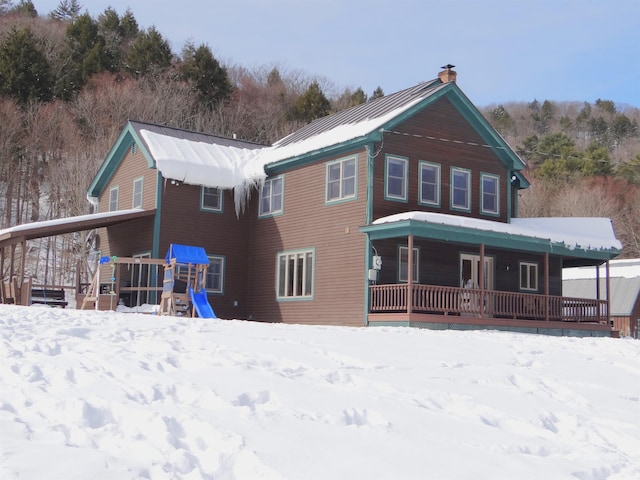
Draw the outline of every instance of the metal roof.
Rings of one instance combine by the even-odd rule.
[[[356,123],[381,117],[419,98],[426,98],[445,85],[440,79],[434,79],[404,90],[372,100],[360,105],[317,119],[288,136],[276,142],[274,146],[281,147],[308,139],[323,132],[331,130],[342,125],[356,124]]]
[[[639,301],[640,293],[640,275],[634,278],[616,277],[610,277],[610,298],[611,314],[614,316],[629,316],[632,312],[637,301]],[[570,297],[587,298],[596,299],[596,279],[571,279],[563,280],[563,295]],[[606,278],[599,278],[600,286],[601,298],[604,297],[606,290]]]
[[[133,120],[129,120],[129,124],[133,127],[141,141],[146,143],[143,136],[140,133],[142,129],[150,131],[162,135],[180,139],[222,146],[251,149],[265,148],[265,145],[242,140],[181,129]],[[145,144],[148,150],[149,146]]]

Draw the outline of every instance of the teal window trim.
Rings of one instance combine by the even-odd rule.
[[[119,198],[119,186],[117,185],[112,187],[111,187],[109,191],[109,211],[116,211],[118,210]]]
[[[384,181],[385,192],[384,196],[385,200],[407,203],[408,197],[408,158],[400,156],[387,154],[385,157],[385,183]],[[390,168],[393,164],[402,165],[402,177],[398,177],[397,175],[391,176]],[[398,183],[398,180],[401,187],[401,194],[391,193],[390,188],[393,184]]]
[[[534,292],[539,291],[538,279],[539,275],[539,266],[537,262],[525,261],[520,261],[518,270],[519,278],[519,287],[521,291]]]
[[[495,174],[481,173],[480,178],[480,200],[481,214],[485,215],[496,216],[496,217],[500,215],[500,176]],[[485,207],[486,194],[489,194],[495,196],[494,201],[495,205],[495,209],[490,209]],[[494,181],[495,188],[495,192],[491,193],[485,191],[485,179],[489,179]]]
[[[143,203],[144,181],[144,175],[133,180],[132,208],[142,208]]]
[[[404,273],[402,266],[407,263],[402,261],[403,257],[408,259],[408,245],[398,245],[398,251],[397,255],[398,261],[398,266],[397,277],[399,283],[407,283],[407,269],[405,266]],[[413,249],[413,258],[414,262],[413,269],[413,283],[419,283],[419,266],[420,264],[419,259],[420,247],[414,246]],[[404,251],[404,257],[402,256]]]
[[[440,164],[427,161],[419,161],[418,182],[418,191],[419,199],[418,204],[423,205],[437,207],[441,207],[441,166]],[[423,169],[433,169],[435,172],[435,200],[425,200],[423,194],[423,184],[425,183],[423,180]]]
[[[222,189],[214,187],[209,187],[201,186],[200,193],[200,211],[206,212],[219,213],[223,213],[224,193]],[[205,206],[205,199],[208,194],[207,190],[216,190],[218,195],[218,206]]]
[[[284,212],[284,175],[280,175],[278,176],[266,179],[261,186],[259,197],[259,212],[258,216],[261,218],[278,215],[282,215]],[[274,208],[272,203],[279,197],[280,204],[279,208]],[[274,185],[280,183],[279,193],[274,194]],[[268,206],[265,211],[264,201],[268,200]],[[268,187],[268,197],[264,197],[265,191]]]
[[[316,261],[316,255],[315,248],[289,250],[278,252],[276,256],[276,298],[278,302],[289,301],[307,301],[314,300]]]
[[[331,161],[326,163],[325,198],[325,204],[331,204],[340,203],[357,199],[358,183],[358,155],[354,155],[347,157]],[[353,176],[345,177],[345,172],[347,165],[353,162]],[[349,180],[353,181],[352,192],[345,194]],[[330,198],[333,189],[331,188],[333,185],[337,186],[338,194]],[[337,172],[337,178],[331,178],[331,172]]]
[[[450,200],[450,206],[451,210],[454,210],[467,212],[471,211],[471,179],[472,175],[471,170],[458,167],[451,167],[451,177]],[[456,193],[460,192],[465,191],[465,204],[456,204]],[[461,189],[459,182],[456,182],[456,178],[460,175],[464,175],[466,178],[464,189]]]
[[[207,277],[205,283],[206,287],[205,288],[208,293],[219,295],[224,295],[225,278],[226,262],[226,257],[223,255],[208,254],[207,256],[210,261],[210,265],[207,269]],[[219,275],[219,287],[217,288],[210,287],[210,281],[212,281],[214,275]],[[214,272],[212,269],[214,264],[220,265],[219,272]]]

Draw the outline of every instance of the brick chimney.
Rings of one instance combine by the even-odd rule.
[[[439,72],[438,76],[443,83],[453,82],[454,84],[456,81],[457,73],[453,69],[455,65],[448,64],[442,67],[443,71]]]

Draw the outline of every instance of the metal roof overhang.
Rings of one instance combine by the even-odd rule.
[[[360,231],[368,235],[370,240],[378,240],[412,236],[446,242],[474,245],[484,244],[491,247],[528,252],[547,253],[566,258],[565,266],[573,266],[599,264],[616,257],[621,252],[616,249],[589,249],[577,248],[561,243],[553,242],[547,239],[471,228],[419,221],[409,219],[395,222],[368,225],[360,227]]]
[[[156,214],[156,209],[146,210],[125,210],[108,215],[102,214],[95,214],[85,215],[52,221],[44,221],[21,225],[17,227],[13,227],[0,232],[0,248],[19,243],[23,241],[81,231],[89,230],[102,227],[106,227],[127,222],[133,220],[152,216]]]

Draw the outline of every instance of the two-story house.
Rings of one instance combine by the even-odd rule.
[[[207,281],[210,301],[219,317],[276,322],[351,325],[399,325],[438,328],[504,328],[560,334],[609,335],[607,291],[595,301],[562,297],[562,267],[605,264],[622,250],[609,219],[517,219],[518,191],[528,187],[523,163],[456,85],[456,73],[448,67],[435,79],[315,121],[270,146],[130,121],[106,158],[88,191],[99,212],[136,208],[148,212],[148,216],[100,231],[101,250],[105,255],[163,257],[171,243],[203,246],[211,262]],[[135,270],[131,283],[154,282],[157,274]]]

